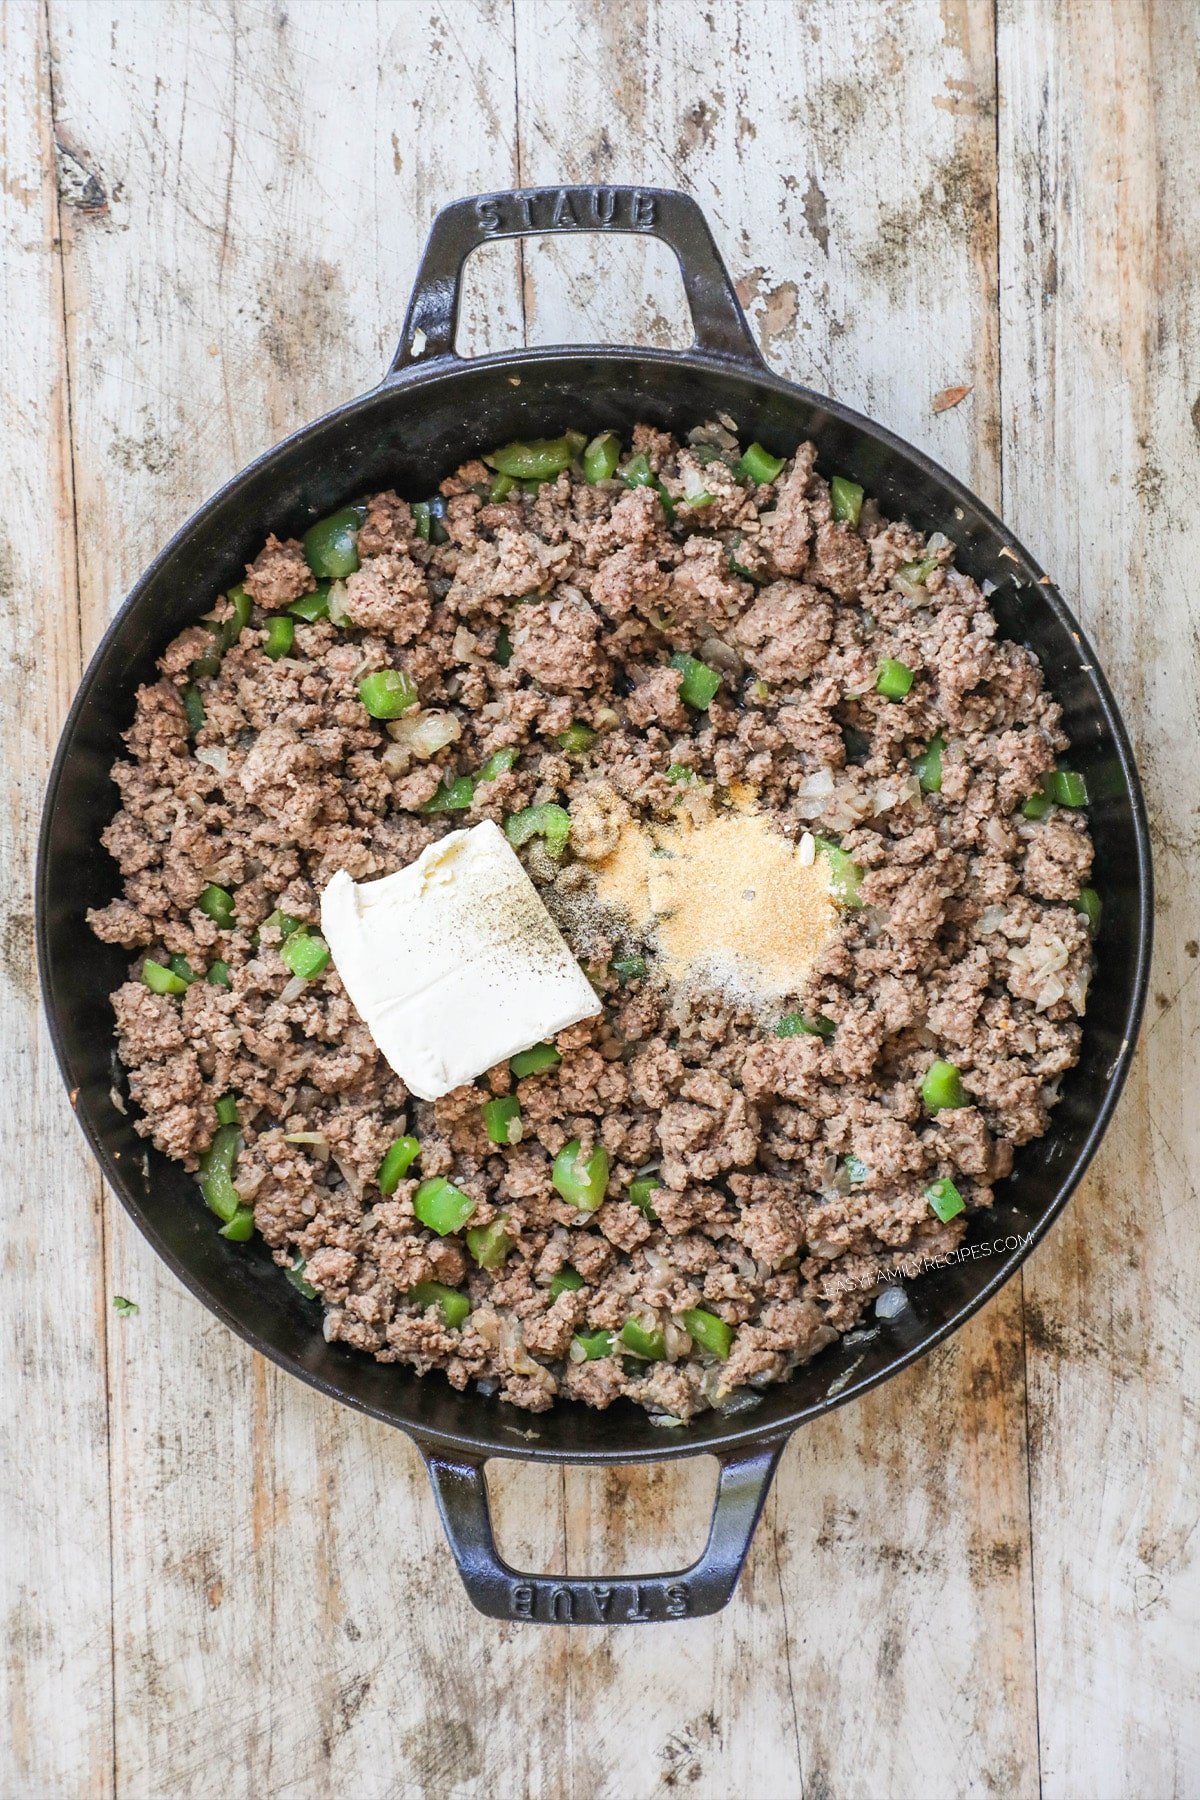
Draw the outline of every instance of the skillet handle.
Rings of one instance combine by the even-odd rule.
[[[761,371],[764,365],[703,212],[692,197],[676,190],[614,186],[568,186],[516,190],[460,199],[441,209],[434,219],[417,274],[399,345],[386,379],[390,379],[417,362],[425,363],[453,357],[464,266],[470,253],[488,240],[558,233],[627,233],[656,236],[668,244],[678,259],[694,326],[696,352]]]
[[[495,1618],[552,1624],[599,1625],[660,1622],[717,1613],[729,1601],[745,1559],[784,1444],[778,1441],[740,1451],[717,1452],[720,1472],[709,1538],[697,1562],[682,1570],[666,1574],[582,1577],[537,1576],[516,1571],[501,1559],[494,1540],[482,1457],[451,1456],[422,1448],[443,1523],[471,1603],[481,1612]]]

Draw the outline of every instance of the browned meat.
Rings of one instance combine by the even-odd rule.
[[[293,538],[282,542],[273,533],[254,562],[248,565],[244,585],[255,601],[266,611],[278,610],[316,588],[316,581],[305,561],[302,544]]]
[[[763,590],[737,623],[734,634],[757,674],[765,680],[796,686],[815,671],[828,650],[834,613],[829,602],[813,588],[790,581],[778,581]]]
[[[402,553],[385,553],[368,560],[347,579],[345,601],[348,616],[355,626],[387,634],[398,647],[410,644],[429,624],[431,612],[427,581],[424,572],[409,556]]]
[[[484,464],[469,462],[444,479],[446,543],[421,541],[408,502],[389,490],[369,498],[341,623],[298,623],[290,656],[264,656],[265,616],[315,587],[300,544],[271,537],[246,574],[257,612],[214,676],[193,673],[214,642],[207,624],[192,625],[163,650],[156,682],[141,689],[115,778],[122,804],[102,836],[124,887],[88,916],[98,937],[137,954],[112,1003],[137,1129],[193,1171],[212,1140],[221,1096],[239,1098],[238,1187],[279,1264],[303,1266],[325,1309],[325,1336],[539,1411],[561,1395],[601,1408],[620,1398],[684,1419],[744,1385],[780,1380],[852,1325],[883,1282],[954,1248],[966,1223],[933,1216],[924,1190],[949,1176],[974,1210],[988,1205],[1018,1146],[1046,1131],[1060,1078],[1076,1060],[1093,950],[1073,903],[1092,866],[1085,815],[1057,809],[1028,821],[1020,807],[1067,746],[1032,654],[1000,639],[985,599],[942,541],[919,604],[893,585],[901,566],[927,556],[924,537],[866,505],[859,530],[837,521],[808,444],[763,488],[735,476],[732,463],[642,426],[633,435],[676,507],[674,526],[656,488],[558,478],[491,503]],[[380,1056],[331,967],[306,985],[292,980],[275,911],[315,923],[322,886],[339,867],[364,880],[404,866],[447,829],[552,801],[571,809],[572,837],[558,862],[534,839],[521,854],[605,1002],[603,1014],[559,1035],[557,1068],[517,1079],[505,1065],[432,1104],[412,1100]],[[752,803],[787,833],[835,837],[863,869],[858,896],[804,984],[763,1015],[725,994],[670,989],[647,943],[595,907],[592,869],[615,849],[625,824],[692,816]],[[413,1212],[419,1180],[444,1174],[475,1200],[474,1225],[501,1219],[511,1247],[500,1268],[480,1268],[461,1233],[439,1238]],[[409,726],[435,713],[451,727],[439,749],[369,718],[357,691],[364,671],[403,668],[419,689]],[[607,1195],[595,1214],[580,1213],[553,1185],[553,1158],[571,1138],[609,1155]],[[661,1362],[615,1353],[579,1361],[578,1333],[619,1332],[630,1318],[664,1338]],[[934,1054],[957,1064],[970,1104],[929,1116],[919,1084]],[[455,814],[422,811],[447,780],[477,773],[500,750],[517,753]],[[707,710],[683,702],[676,651],[711,660],[723,683]],[[399,1135],[417,1136],[421,1159],[388,1197],[378,1190],[380,1160]],[[702,1349],[681,1321],[696,1306],[716,1314],[734,1334],[727,1362]],[[181,996],[150,991],[142,959],[186,958],[193,980]],[[484,1126],[483,1103],[509,1092],[521,1107],[512,1143],[495,1145]],[[941,794],[920,792],[910,762],[936,732],[945,740]],[[903,705],[874,692],[883,657],[905,661],[917,677]],[[466,1292],[472,1310],[460,1327],[413,1289],[428,1281]],[[234,896],[232,926],[199,904],[211,882]],[[775,1034],[780,1015],[796,1010],[824,1033]],[[190,730],[183,691],[193,683],[206,717]],[[583,1283],[551,1297],[551,1281],[567,1269]],[[628,1198],[639,1175],[654,1183],[647,1202]],[[702,481],[712,501],[688,506]]]
[[[376,557],[386,552],[406,550],[410,545],[413,537],[413,521],[408,503],[400,499],[392,489],[371,497],[358,538],[359,555],[363,557]]]

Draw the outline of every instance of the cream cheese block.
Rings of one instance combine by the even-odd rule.
[[[503,833],[490,821],[443,836],[403,870],[363,884],[338,870],[320,897],[322,930],[347,993],[388,1063],[416,1097],[436,1099],[524,1049],[601,1010],[599,1000]]]

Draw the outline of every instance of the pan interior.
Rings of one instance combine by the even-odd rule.
[[[257,1348],[329,1394],[435,1441],[493,1455],[626,1461],[692,1453],[753,1436],[779,1434],[887,1376],[954,1328],[1000,1285],[1064,1203],[1099,1138],[1123,1079],[1140,1015],[1149,952],[1150,874],[1144,815],[1127,741],[1093,654],[1040,572],[977,501],[925,458],[840,406],[769,376],[751,376],[697,356],[582,349],[488,359],[409,373],[314,423],[251,465],[185,525],[139,582],[92,660],[60,745],[47,800],[38,877],[38,950],[52,1031],[76,1112],[122,1201],[172,1268],[209,1307]],[[625,1401],[601,1414],[570,1402],[533,1417],[501,1403],[323,1341],[319,1308],[285,1282],[260,1241],[232,1247],[218,1237],[192,1177],[147,1146],[111,1102],[115,1042],[108,994],[125,977],[126,955],[91,936],[83,911],[114,896],[117,871],[98,840],[118,801],[108,773],[132,714],[134,693],[171,637],[209,608],[272,531],[292,535],[347,500],[388,485],[419,498],[468,455],[516,437],[629,428],[640,420],[679,432],[722,413],[778,454],[813,437],[823,470],[850,476],[876,497],[884,514],[955,539],[960,568],[995,587],[991,602],[1004,632],[1038,654],[1095,802],[1088,813],[1106,912],[1079,1065],[1066,1077],[1050,1134],[1021,1150],[993,1210],[974,1216],[960,1260],[908,1282],[909,1303],[890,1321],[873,1319],[739,1413],[703,1415],[685,1428],[663,1429]]]

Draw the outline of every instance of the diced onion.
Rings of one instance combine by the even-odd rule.
[[[700,650],[701,659],[728,677],[736,680],[741,677],[744,667],[744,660],[739,652],[719,638],[711,637],[704,640]]]
[[[745,1389],[733,1389],[716,1403],[715,1410],[724,1416],[734,1415],[754,1409],[762,1404],[763,1396],[759,1393],[749,1391]]]
[[[347,1185],[355,1199],[360,1199],[362,1194],[364,1185],[362,1180],[355,1168],[334,1153],[332,1157],[333,1162],[345,1180]]]
[[[422,760],[427,760],[447,745],[460,739],[462,730],[460,721],[453,712],[439,710],[411,712],[389,723],[387,729],[395,743]]]
[[[730,420],[728,428],[716,421],[708,421],[700,426],[692,429],[687,435],[687,440],[690,445],[713,444],[728,452],[736,452],[739,448],[735,427]]]
[[[329,618],[334,624],[344,624],[348,618],[346,603],[346,583],[341,580],[336,580],[331,583],[327,597]]]
[[[1062,939],[1055,937],[1047,941],[1033,941],[1024,945],[1015,945],[1008,951],[1008,961],[1014,970],[1027,976],[1036,989],[1035,1010],[1042,1013],[1062,998],[1067,991],[1067,983],[1062,979],[1061,972],[1069,963],[1069,952]],[[1079,979],[1073,977],[1072,988],[1079,992]],[[1086,981],[1081,992],[1086,996]]]
[[[887,915],[881,908],[872,906],[862,906],[858,915],[861,926],[869,942],[875,943],[887,922]]]
[[[507,1351],[513,1351],[522,1341],[522,1331],[519,1321],[510,1313],[506,1312],[499,1316],[499,1341],[501,1348]]]
[[[887,1286],[875,1301],[875,1312],[877,1317],[884,1320],[894,1319],[907,1309],[909,1302],[907,1294],[901,1285],[896,1284]]]
[[[196,760],[211,768],[219,775],[224,776],[228,773],[229,761],[229,752],[227,747],[220,745],[199,747],[194,753]]]
[[[324,1134],[319,1132],[302,1132],[293,1134],[285,1134],[283,1141],[291,1145],[310,1147],[315,1158],[324,1163],[330,1159],[330,1145]]]
[[[892,587],[905,598],[913,602],[922,602],[928,598],[927,590],[923,584],[914,582],[898,572],[892,576]]]
[[[490,1348],[494,1348],[499,1344],[501,1324],[499,1316],[494,1309],[485,1305],[478,1308],[471,1315],[471,1327],[483,1343]]]
[[[910,772],[876,783],[872,797],[872,810],[876,816],[906,804],[920,801],[922,791],[917,777]]]
[[[296,975],[289,980],[281,991],[279,997],[282,1002],[289,1004],[296,1000],[304,991],[307,985],[305,978]]]
[[[682,470],[682,484],[685,499],[691,501],[708,492],[704,472],[701,468],[690,464],[685,464]]]
[[[1090,967],[1083,967],[1065,984],[1065,995],[1075,1011],[1081,1015],[1085,1012],[1091,973]]]
[[[833,771],[825,767],[803,778],[796,791],[796,809],[802,818],[814,819],[821,815],[836,789]]]
[[[702,1395],[713,1406],[727,1390],[724,1385],[725,1375],[723,1363],[718,1362],[705,1369],[699,1384]]]

